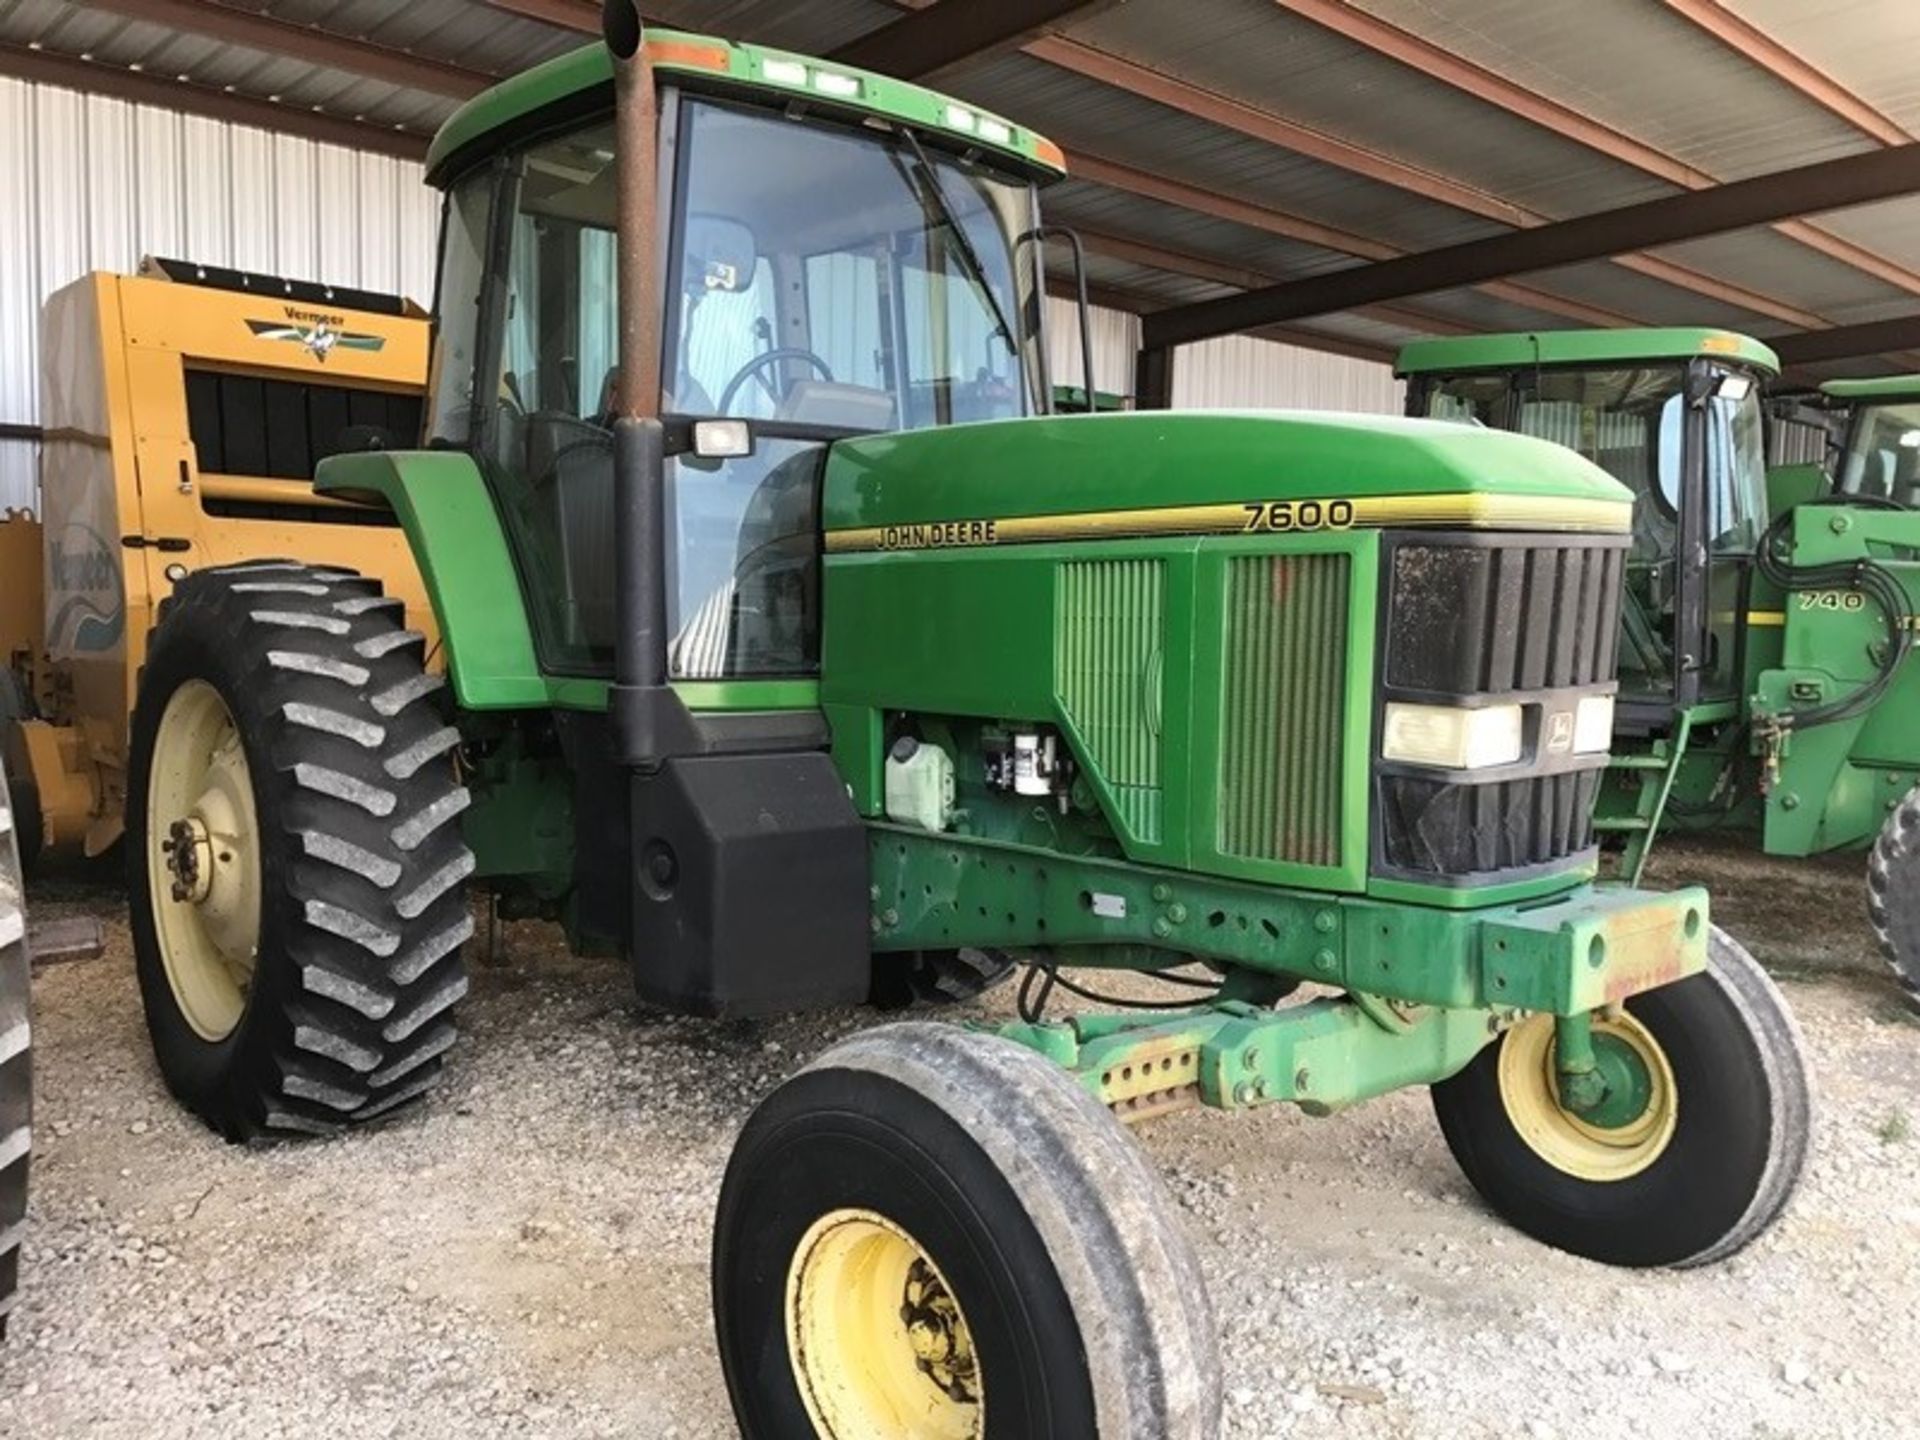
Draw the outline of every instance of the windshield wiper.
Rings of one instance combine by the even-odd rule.
[[[1004,311],[987,277],[980,255],[954,213],[945,195],[937,170],[931,163],[917,138],[910,129],[900,128],[894,132],[912,149],[916,170],[922,182],[923,202],[950,235],[970,273],[969,277],[991,310],[997,332],[1006,344],[1010,354],[1018,354],[1018,344]]]

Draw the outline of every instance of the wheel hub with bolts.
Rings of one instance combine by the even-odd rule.
[[[1533,1015],[1510,1030],[1501,1043],[1497,1070],[1501,1098],[1512,1124],[1529,1148],[1557,1170],[1580,1179],[1601,1182],[1625,1180],[1651,1167],[1667,1151],[1678,1120],[1678,1089],[1669,1060],[1659,1042],[1639,1020],[1625,1010],[1591,1019],[1589,1068],[1568,1076],[1553,1016]]]
[[[917,1257],[909,1269],[900,1313],[921,1370],[953,1400],[967,1404],[979,1403],[977,1364],[968,1332],[958,1306],[939,1275],[924,1257]]]
[[[819,1434],[827,1440],[881,1440],[885,1437],[909,1437],[913,1440],[968,1440],[981,1434],[985,1399],[973,1341],[962,1310],[935,1263],[903,1227],[874,1211],[847,1209],[829,1212],[814,1223],[795,1251],[787,1282],[787,1348],[800,1394]]]
[[[172,900],[197,904],[206,900],[210,892],[213,872],[212,842],[203,820],[197,817],[174,821],[168,831],[168,838],[161,842],[161,849],[168,857],[166,865],[173,878],[170,890]]]

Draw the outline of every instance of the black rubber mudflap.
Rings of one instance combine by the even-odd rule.
[[[8,1318],[16,1300],[21,1239],[26,1219],[32,1094],[29,1013],[29,969],[22,874],[4,772],[0,770],[0,1338],[4,1338]]]

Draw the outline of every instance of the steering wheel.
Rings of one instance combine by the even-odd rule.
[[[760,377],[760,383],[777,405],[782,398],[765,378],[763,372],[776,363],[789,360],[803,361],[816,370],[829,384],[835,381],[829,365],[814,352],[803,347],[793,346],[775,348],[756,355],[740,368],[724,387],[716,406],[716,414],[723,416],[731,414],[731,404],[748,378]]]

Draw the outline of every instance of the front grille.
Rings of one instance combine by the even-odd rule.
[[[1436,703],[1500,697],[1530,704],[1529,756],[1518,765],[1488,772],[1447,772],[1380,762],[1375,775],[1375,868],[1409,878],[1456,883],[1563,868],[1582,861],[1593,847],[1592,808],[1606,757],[1551,750],[1540,731],[1552,711],[1568,721],[1579,694],[1609,692],[1614,680],[1627,537],[1465,535],[1408,537],[1392,542],[1385,586],[1383,699]]]
[[[1459,543],[1405,542],[1394,547],[1391,572],[1386,684],[1396,690],[1454,696],[1573,687],[1612,681],[1615,673],[1625,548],[1614,544],[1568,544],[1563,536],[1546,545],[1530,538],[1509,543]]]
[[[1396,871],[1463,876],[1532,868],[1577,855],[1592,845],[1592,811],[1601,770],[1589,769],[1475,785],[1461,784],[1399,775],[1382,777],[1380,796],[1384,860]]]
[[[1237,556],[1227,562],[1219,787],[1219,851],[1228,856],[1318,866],[1341,865],[1342,791],[1350,562],[1344,553]]]
[[[1160,666],[1163,653],[1164,563],[1157,559],[1114,559],[1065,563],[1060,567],[1055,640],[1058,699],[1088,746],[1088,760],[1101,773],[1115,799],[1123,826],[1138,840],[1152,844],[1161,840],[1163,797],[1161,774]]]

